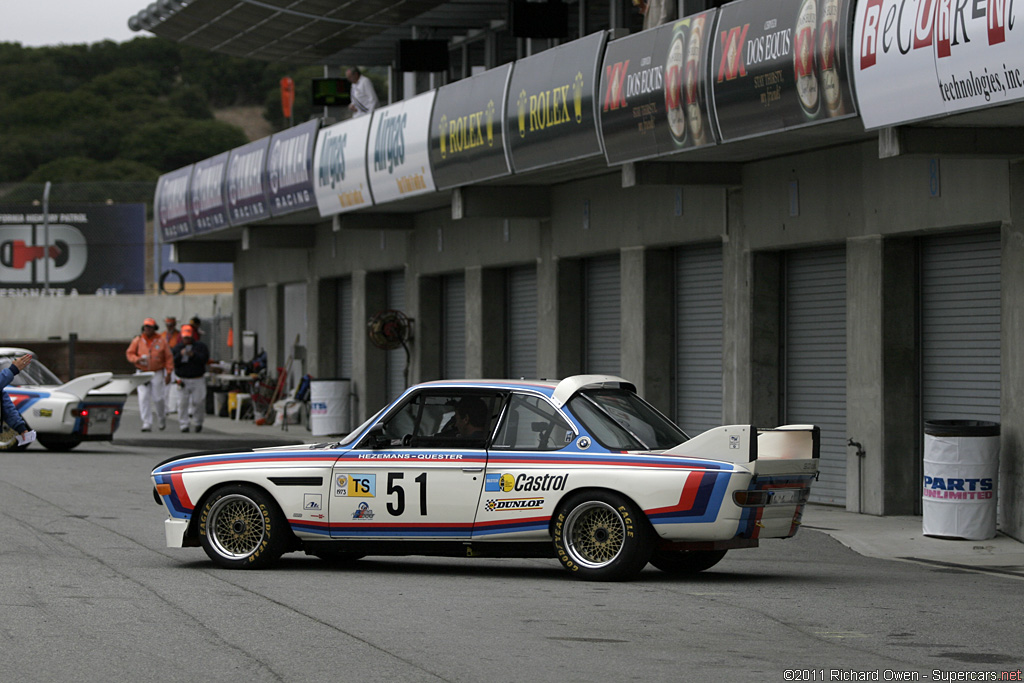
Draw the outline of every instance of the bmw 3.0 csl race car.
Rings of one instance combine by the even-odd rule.
[[[819,432],[815,426],[787,426],[769,430],[744,425],[719,427],[691,438],[635,394],[634,386],[618,377],[587,375],[552,381],[436,381],[415,386],[339,442],[235,452],[186,454],[163,462],[152,471],[156,499],[167,507],[166,540],[168,547],[201,546],[215,563],[227,568],[264,567],[292,549],[340,563],[371,555],[554,557],[577,578],[617,581],[634,576],[648,564],[670,573],[695,573],[715,565],[729,549],[756,547],[760,539],[794,536],[818,468]]]
[[[39,442],[50,450],[70,450],[84,441],[100,440],[111,441],[118,426],[127,397],[138,386],[148,380],[150,373],[142,373],[135,375],[115,375],[111,372],[91,373],[64,383],[34,356],[28,367],[15,376],[11,384],[4,389],[28,425],[37,432]],[[24,348],[0,347],[0,369],[8,367],[16,358],[33,352]]]

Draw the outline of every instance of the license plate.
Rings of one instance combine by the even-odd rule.
[[[808,491],[805,489],[776,489],[771,491],[771,495],[768,502],[769,505],[791,505],[800,504],[806,501]]]
[[[114,409],[109,407],[101,408],[89,408],[88,423],[87,430],[89,434],[106,433],[112,433],[113,429],[113,425]]]

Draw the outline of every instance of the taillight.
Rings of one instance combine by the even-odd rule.
[[[750,507],[767,505],[769,498],[769,491],[738,491],[734,492],[734,500],[736,504],[742,507]]]
[[[87,417],[89,413],[88,414],[88,409],[83,409],[75,408],[70,411],[71,416],[76,418],[81,417]]]

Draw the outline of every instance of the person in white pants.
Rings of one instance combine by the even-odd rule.
[[[181,432],[185,433],[189,432],[190,416],[196,433],[201,432],[205,416],[206,391],[205,376],[206,366],[209,360],[209,351],[207,346],[196,338],[195,329],[188,323],[181,328],[181,342],[173,348],[174,369],[181,387],[181,392],[178,405],[178,415]]]
[[[151,432],[153,412],[155,412],[159,429],[163,430],[165,426],[165,385],[170,382],[170,376],[173,369],[173,359],[164,339],[155,333],[158,327],[153,318],[145,318],[142,327],[142,332],[133,339],[126,352],[126,358],[136,369],[136,373],[153,372],[153,377],[145,384],[138,387],[139,406],[143,432]]]

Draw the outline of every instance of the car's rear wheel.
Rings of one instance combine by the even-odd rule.
[[[69,451],[81,444],[82,439],[72,436],[48,436],[38,435],[38,440],[46,449],[56,451]]]
[[[206,501],[202,508],[199,519],[199,535],[201,544],[208,556],[219,566],[227,568],[260,568],[268,566],[277,560],[290,546],[292,536],[283,515],[275,502],[270,496],[256,488],[244,485],[229,485],[215,491]]]
[[[700,551],[673,551],[669,550],[663,551],[659,550],[652,555],[650,562],[653,566],[664,572],[675,575],[684,575],[698,573],[712,567],[722,560],[726,554],[728,550]]]
[[[553,540],[556,554],[561,564],[578,578],[585,580],[608,581],[624,580],[635,577],[649,561],[653,548],[653,532],[643,514],[631,501],[616,493],[604,491],[575,494],[560,508],[554,527]]]

